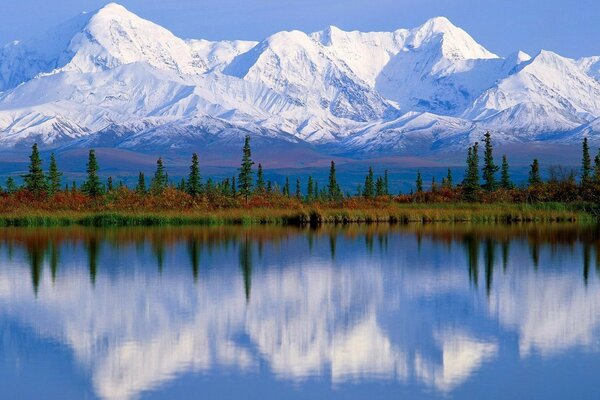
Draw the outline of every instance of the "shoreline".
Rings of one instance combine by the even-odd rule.
[[[302,207],[298,209],[272,208],[237,208],[216,210],[152,211],[131,211],[109,210],[81,211],[18,210],[0,215],[0,227],[39,227],[62,226],[117,227],[140,226],[204,226],[227,225],[271,225],[304,226],[362,224],[374,224],[481,223],[497,224],[562,222],[569,223],[591,223],[597,221],[597,217],[589,211],[573,205],[557,203],[523,204],[473,204],[469,203],[437,204],[394,204],[378,208],[374,207],[358,209],[327,207]]]

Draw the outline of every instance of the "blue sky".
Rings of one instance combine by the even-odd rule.
[[[470,33],[474,38],[493,52],[504,55],[520,49],[533,54],[542,49],[552,50],[569,57],[600,55],[600,1],[595,0],[303,0],[121,0],[120,3],[139,15],[165,26],[179,36],[187,38],[230,39],[261,39],[276,31],[295,29],[314,32],[332,24],[347,30],[391,30],[402,27],[415,27],[430,17],[443,15]],[[94,10],[106,4],[107,0],[4,0],[0,17],[0,42],[4,43],[16,39],[21,39],[43,31],[85,10]]]

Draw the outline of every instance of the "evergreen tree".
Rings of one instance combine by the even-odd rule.
[[[334,201],[342,199],[342,193],[339,184],[337,183],[335,163],[334,161],[331,161],[328,183],[328,191],[329,199]]]
[[[389,188],[389,181],[388,172],[387,168],[384,172],[384,193],[387,197],[390,193]]]
[[[240,171],[238,181],[238,186],[240,194],[245,198],[246,204],[248,201],[248,197],[251,195],[253,186],[253,174],[252,167],[254,163],[251,158],[250,136],[246,136],[244,145],[243,149],[243,153]]]
[[[48,181],[49,195],[53,195],[60,191],[62,184],[62,173],[58,169],[54,153],[52,153],[50,159],[50,163],[48,177]]]
[[[10,195],[15,193],[18,189],[15,182],[13,177],[11,176],[10,175],[7,179],[6,184],[6,192]]]
[[[138,181],[137,185],[135,189],[136,192],[141,195],[145,195],[146,193],[146,186],[145,177],[144,173],[140,171],[138,177]]]
[[[418,193],[422,193],[423,191],[423,182],[422,177],[420,171],[417,171],[416,184],[416,192]]]
[[[509,171],[509,166],[506,155],[503,155],[502,160],[501,173],[501,177],[500,186],[504,189],[511,189],[513,188],[513,184],[510,178]]]
[[[168,176],[165,170],[165,168],[161,157],[157,161],[157,167],[153,178],[150,184],[150,192],[154,195],[159,195],[163,193],[167,189],[168,185]]]
[[[266,189],[266,193],[270,195],[273,193],[273,185],[271,180],[268,180],[267,183]]]
[[[582,157],[581,180],[581,185],[585,185],[589,184],[591,180],[592,170],[591,160],[589,146],[587,137],[583,139],[582,150]]]
[[[375,188],[374,175],[372,167],[369,167],[369,171],[365,179],[365,182],[363,192],[363,196],[367,198],[372,198],[375,194]]]
[[[378,177],[376,181],[375,187],[375,191],[377,197],[386,195],[385,194],[385,183],[383,178],[382,177]]]
[[[302,196],[301,191],[301,183],[299,178],[297,178],[296,183],[296,193],[295,193],[297,200],[301,200]]]
[[[256,187],[256,191],[261,194],[265,192],[265,182],[263,168],[261,163],[259,163],[258,166],[257,172]]]
[[[184,182],[184,188],[181,190],[186,190],[188,194],[195,197],[201,194],[202,190],[201,178],[199,164],[199,159],[197,153],[193,153],[192,158],[192,162],[190,167],[190,171],[187,182],[188,183]]]
[[[286,177],[284,186],[283,191],[284,196],[289,197],[290,197],[290,188],[289,177]]]
[[[232,176],[231,181],[231,192],[233,197],[236,197],[237,195],[237,189],[236,180],[235,176]]]
[[[600,149],[599,152],[595,157],[594,160],[594,181],[596,184],[600,184]]]
[[[99,166],[96,157],[95,152],[92,148],[89,153],[86,171],[87,173],[87,178],[82,187],[82,191],[86,194],[92,197],[96,197],[102,195],[104,191],[100,179],[98,175]]]
[[[310,202],[314,200],[315,195],[314,186],[314,182],[312,176],[309,176],[308,179],[307,190],[307,194],[306,198],[308,202]]]
[[[431,188],[431,192],[434,193],[437,191],[437,186],[435,178],[435,176],[432,177]]]
[[[186,182],[185,178],[182,177],[177,187],[178,191],[179,191],[183,192],[188,193],[187,186],[188,186]]]
[[[540,175],[539,164],[537,159],[534,159],[532,164],[530,166],[529,178],[528,180],[529,186],[533,186],[538,185],[542,183],[542,180]]]
[[[32,151],[30,157],[29,173],[23,176],[25,183],[25,188],[35,196],[39,197],[47,194],[48,190],[48,186],[47,181],[42,169],[42,160],[41,160],[37,144],[32,145]]]
[[[468,150],[467,163],[467,168],[465,173],[465,177],[463,181],[463,192],[464,196],[467,201],[475,201],[477,198],[477,194],[480,189],[479,164],[478,145],[477,142],[472,146],[470,146]]]
[[[210,195],[215,193],[215,185],[213,179],[209,177],[206,183],[205,188],[205,192]]]
[[[448,189],[452,189],[453,187],[453,178],[452,173],[450,168],[448,168],[447,173],[447,175],[444,182],[443,187]]]
[[[491,136],[488,131],[484,136],[484,156],[483,177],[484,183],[483,187],[488,191],[493,191],[497,189],[497,183],[495,175],[498,172],[499,168],[494,162],[493,155],[493,148],[491,140]]]
[[[112,192],[114,189],[113,184],[113,180],[112,176],[109,176],[107,180],[107,190],[108,192]]]

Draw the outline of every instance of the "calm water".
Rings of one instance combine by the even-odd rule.
[[[469,227],[470,226],[362,227],[315,230],[284,228],[181,228],[97,230],[84,229],[0,230],[0,391],[2,398],[82,399],[295,398],[520,399],[598,399],[600,386],[600,233],[596,229],[565,226]]]

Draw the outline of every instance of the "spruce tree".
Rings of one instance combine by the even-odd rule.
[[[182,189],[186,190],[188,194],[195,197],[201,194],[202,190],[201,178],[199,164],[199,159],[197,153],[193,153],[192,157],[192,161],[189,174],[187,181]]]
[[[189,186],[187,184],[185,178],[182,177],[177,187],[177,189],[178,191],[188,193],[187,187]]]
[[[468,150],[467,163],[467,168],[465,173],[465,177],[463,181],[463,193],[466,201],[475,201],[477,198],[477,194],[480,189],[479,164],[478,145],[477,142],[472,146],[470,146]]]
[[[583,139],[582,150],[582,157],[581,178],[581,182],[582,186],[589,184],[591,180],[592,170],[591,160],[589,146],[587,137]]]
[[[145,195],[146,193],[146,186],[145,177],[144,173],[140,171],[138,177],[138,182],[135,189],[136,192],[141,195]]]
[[[508,161],[506,155],[503,155],[502,160],[501,173],[501,177],[500,186],[504,189],[508,190],[513,188],[513,184],[510,178]]]
[[[447,177],[446,175],[445,181],[443,186],[448,189],[452,189],[453,187],[453,178],[452,173],[450,168],[448,168],[447,173]]]
[[[297,200],[301,200],[302,196],[301,191],[301,183],[299,178],[297,178],[296,181],[296,191],[295,193]]]
[[[87,166],[86,170],[87,174],[87,178],[82,187],[82,191],[86,194],[92,197],[96,197],[102,195],[104,191],[98,174],[99,166],[96,158],[95,151],[93,149],[89,151]]]
[[[542,183],[542,180],[540,175],[539,164],[537,159],[534,159],[532,164],[530,166],[529,178],[528,179],[529,186],[534,186],[538,185]]]
[[[18,189],[15,182],[13,177],[11,176],[10,175],[7,179],[6,184],[6,192],[10,195],[15,193]]]
[[[290,186],[289,177],[286,177],[284,186],[283,191],[284,196],[289,197],[290,197]]]
[[[386,195],[385,194],[385,183],[383,178],[382,177],[378,177],[376,181],[375,187],[375,191],[377,197]]]
[[[236,180],[235,176],[232,176],[231,181],[231,192],[233,197],[236,197],[237,195],[237,189]]]
[[[307,193],[306,198],[308,202],[310,202],[314,200],[315,195],[314,186],[314,182],[312,176],[309,176],[308,178],[307,189]]]
[[[270,195],[273,193],[273,185],[271,180],[268,180],[267,182],[266,189],[266,193]]]
[[[165,168],[161,157],[157,161],[157,167],[153,178],[150,184],[150,192],[154,195],[159,195],[163,193],[167,189],[168,185],[168,176],[165,170]]]
[[[257,174],[256,185],[256,189],[257,193],[263,194],[265,191],[265,182],[263,168],[261,163],[258,164]]]
[[[594,160],[594,181],[596,184],[600,184],[600,149],[599,152],[595,157]]]
[[[112,176],[109,176],[107,180],[107,190],[108,192],[112,192],[114,189],[113,184],[113,180]]]
[[[422,177],[420,171],[417,171],[417,175],[415,185],[416,183],[416,192],[418,193],[422,193],[423,191],[423,182]]]
[[[62,184],[62,173],[58,169],[54,153],[52,153],[50,158],[50,162],[48,176],[48,181],[49,195],[53,195],[59,192],[61,188]]]
[[[246,136],[244,144],[241,165],[239,173],[238,183],[239,193],[245,198],[246,204],[248,201],[248,199],[252,192],[253,184],[253,174],[252,167],[254,163],[251,158],[250,136]]]
[[[48,186],[47,181],[42,169],[42,160],[41,160],[37,144],[32,145],[32,151],[30,157],[29,173],[23,176],[25,183],[25,188],[36,197],[38,197],[46,195],[48,191]]]
[[[337,182],[335,163],[334,161],[331,161],[328,183],[328,194],[329,200],[335,201],[342,199],[342,193],[339,185]]]
[[[493,154],[493,148],[491,140],[491,136],[488,131],[484,136],[484,154],[483,177],[484,183],[483,187],[488,191],[493,191],[497,189],[497,184],[495,175],[499,170],[498,166],[494,163]]]
[[[437,191],[437,186],[435,178],[435,176],[432,177],[431,186],[431,192],[434,193]]]
[[[365,179],[365,182],[363,192],[363,196],[367,198],[372,198],[375,194],[375,190],[374,175],[372,167],[369,167],[369,171]]]
[[[384,193],[387,197],[390,193],[389,188],[389,183],[388,170],[386,169],[384,173]]]

